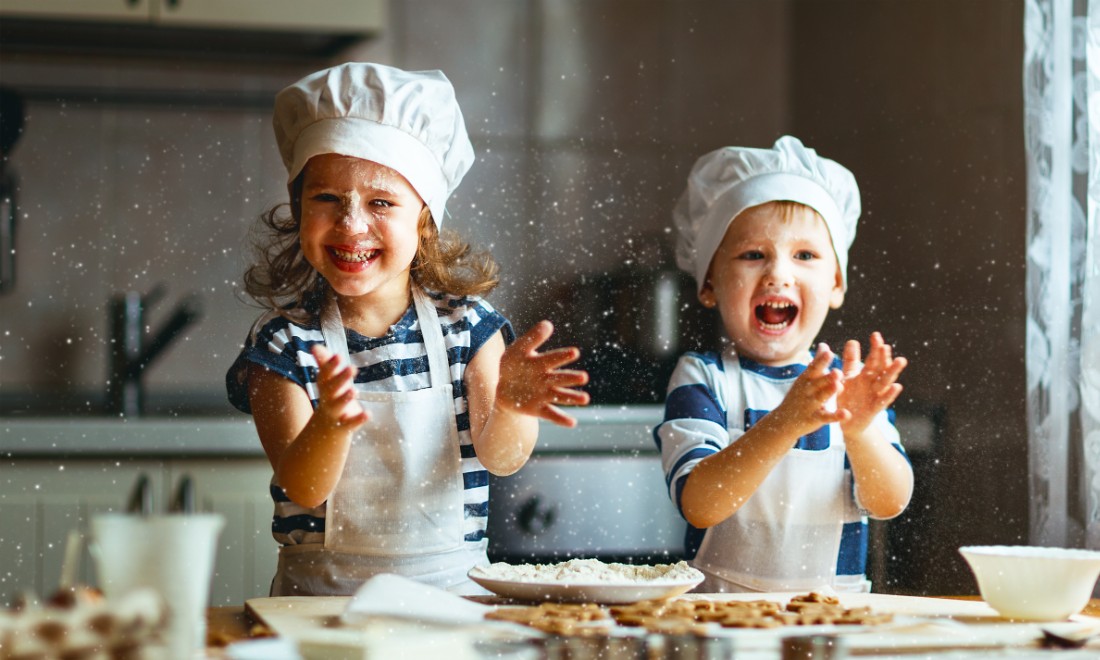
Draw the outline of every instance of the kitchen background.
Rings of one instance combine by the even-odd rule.
[[[25,99],[25,130],[7,158],[17,200],[14,285],[0,295],[0,405],[7,420],[50,412],[76,416],[103,409],[110,357],[109,300],[124,292],[148,293],[164,285],[145,322],[155,331],[194,293],[202,312],[152,364],[146,376],[149,408],[156,413],[235,415],[224,402],[223,376],[257,312],[237,295],[253,220],[285,196],[284,174],[269,127],[273,93],[310,71],[344,59],[373,59],[412,69],[442,68],[454,83],[479,160],[450,202],[447,225],[493,251],[505,277],[491,299],[522,331],[544,316],[559,324],[559,340],[587,348],[597,403],[658,403],[675,354],[714,337],[713,320],[696,312],[690,296],[668,303],[684,283],[671,274],[671,210],[695,157],[726,144],[766,146],[787,132],[852,169],[862,189],[864,213],[851,255],[851,286],[844,308],[830,317],[822,338],[835,344],[879,330],[911,361],[898,410],[935,421],[936,433],[914,451],[919,490],[907,514],[893,523],[882,557],[888,578],[879,588],[924,593],[974,593],[974,583],[956,549],[961,545],[1026,543],[1028,511],[1024,349],[1025,186],[1021,74],[1023,27],[1022,0],[394,0],[384,7],[384,24],[367,40],[330,57],[314,55],[324,39],[235,29],[218,38],[175,41],[135,29],[93,39],[84,20],[27,24],[13,16],[16,0],[2,0],[0,12],[0,83]],[[678,316],[682,334],[667,325]]]

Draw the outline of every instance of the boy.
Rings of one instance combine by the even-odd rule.
[[[682,355],[668,387],[665,419],[654,431],[671,496],[690,525],[686,541],[688,557],[707,576],[699,591],[798,591],[830,586],[838,591],[866,591],[867,515],[883,519],[898,515],[908,503],[913,485],[912,471],[887,411],[902,389],[897,379],[907,360],[894,357],[878,332],[872,334],[866,363],[861,364],[859,342],[848,341],[839,360],[824,343],[810,350],[828,312],[842,304],[846,287],[846,261],[860,211],[859,193],[853,175],[841,165],[820,157],[794,137],[784,136],[770,149],[728,147],[706,154],[696,162],[675,213],[678,265],[696,278],[700,303],[719,312],[729,343],[722,351]]]

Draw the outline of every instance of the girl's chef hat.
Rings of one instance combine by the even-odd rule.
[[[446,201],[473,163],[474,154],[451,83],[440,70],[412,72],[373,63],[346,63],[311,74],[281,91],[276,97],[273,121],[276,139],[291,182],[297,177],[309,159],[320,154],[335,153],[373,161],[393,169],[406,178],[430,209],[437,226],[441,225]]]
[[[809,206],[818,212],[826,223],[846,290],[847,286],[847,253],[855,237],[857,220],[861,212],[859,190],[851,172],[836,162],[819,156],[793,136],[783,136],[769,149],[724,147],[699,157],[692,169],[686,189],[672,214],[677,230],[676,259],[679,267],[695,277],[698,291],[702,289],[712,259],[729,225],[737,215],[748,208],[772,201],[794,201]]]

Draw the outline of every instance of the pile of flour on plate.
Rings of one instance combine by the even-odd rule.
[[[479,577],[516,582],[551,583],[604,584],[639,584],[657,581],[688,581],[702,577],[701,573],[683,561],[673,564],[645,565],[632,565],[617,563],[605,563],[596,559],[574,559],[557,564],[528,564],[512,565],[501,562],[474,569],[474,573]]]

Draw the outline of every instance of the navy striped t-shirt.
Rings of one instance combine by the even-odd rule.
[[[731,355],[741,369],[743,393],[731,398],[721,354],[717,352],[692,353],[681,356],[668,387],[664,420],[654,430],[654,439],[661,454],[666,483],[671,499],[682,512],[680,497],[689,474],[702,460],[732,445],[761,418],[779,405],[813,357],[812,353],[807,354],[803,362],[781,367],[766,366],[744,357]],[[863,585],[868,547],[868,517],[859,502],[847,456],[844,461],[845,481],[849,486],[837,563],[837,585],[857,590]],[[831,437],[842,437],[839,424],[832,424],[799,439],[795,448],[807,450],[828,449]],[[873,423],[896,450],[905,455],[893,418],[893,409],[878,413]],[[685,554],[693,559],[701,545],[706,531],[689,525],[685,540]],[[842,368],[841,360],[837,358],[831,367]]]
[[[514,333],[509,322],[486,301],[478,297],[454,297],[427,292],[438,313],[453,387],[455,415],[459,438],[464,488],[464,536],[468,550],[483,551],[487,545],[486,531],[489,493],[487,472],[476,456],[472,442],[464,377],[466,366],[481,347],[497,332],[503,332],[506,343],[514,341]],[[227,373],[227,389],[230,402],[241,411],[250,412],[248,397],[248,368],[251,363],[261,365],[303,387],[316,409],[317,404],[316,365],[310,348],[324,341],[318,314],[315,309],[311,320],[304,324],[292,322],[275,312],[263,314],[254,325],[240,354]],[[356,388],[369,391],[413,391],[430,387],[427,351],[414,308],[412,304],[402,317],[383,337],[367,337],[346,328],[350,361],[357,369]],[[324,542],[326,503],[310,510],[293,503],[273,479],[270,492],[276,506],[271,530],[276,541],[285,545]]]

